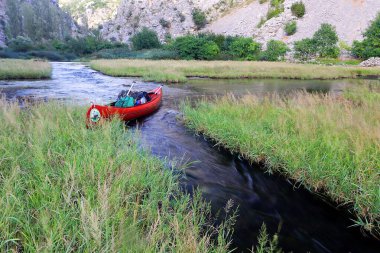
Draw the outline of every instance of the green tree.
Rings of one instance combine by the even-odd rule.
[[[150,49],[155,48],[159,48],[161,45],[156,32],[145,27],[141,30],[141,31],[135,34],[131,39],[134,51],[135,50]]]
[[[15,38],[10,40],[8,44],[8,45],[12,50],[20,52],[25,52],[30,50],[33,49],[33,43],[31,39],[27,37],[19,36],[18,36]]]
[[[171,44],[172,49],[176,51],[177,55],[182,59],[186,59],[189,60],[193,59],[200,60],[211,60],[216,58],[220,53],[220,49],[216,43],[212,40],[208,40],[204,37],[202,37],[191,35],[179,37]]]
[[[295,43],[294,47],[295,57],[302,60],[307,60],[314,57],[319,57],[336,58],[339,56],[340,50],[337,44],[339,39],[336,32],[334,27],[329,24],[322,24],[319,30],[315,32],[312,38],[304,39]]]
[[[270,40],[267,44],[267,48],[263,53],[262,51],[261,60],[270,61],[276,61],[284,57],[286,53],[289,49],[285,43],[281,41],[274,40]]]
[[[261,51],[261,44],[256,42],[251,38],[239,37],[237,37],[231,44],[229,50],[230,48],[230,53],[235,57],[240,59],[251,60],[257,60]]]
[[[376,18],[368,28],[363,35],[364,35],[364,39],[362,42],[356,41],[354,41],[353,45],[352,52],[355,56],[360,58],[367,59],[371,57],[380,57],[380,13],[379,13]]]
[[[305,60],[309,60],[311,58],[316,57],[317,52],[314,39],[309,38],[305,38],[305,39],[295,42],[294,47],[294,54],[295,58],[305,61]]]
[[[319,30],[313,35],[313,39],[316,47],[317,52],[319,55],[319,57],[324,57],[337,58],[339,55],[340,51],[338,46],[337,45],[339,39],[336,32],[335,28],[330,24],[329,24],[323,23],[325,24],[322,24]]]

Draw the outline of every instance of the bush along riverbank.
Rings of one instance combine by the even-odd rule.
[[[158,160],[139,148],[133,139],[118,121],[114,121],[92,130],[85,129],[83,108],[63,106],[57,103],[37,104],[22,111],[17,104],[1,101],[0,118],[0,176],[0,247],[1,251],[33,252],[42,251],[67,252],[228,252],[228,244],[230,220],[223,225],[215,227],[209,218],[210,210],[197,193],[193,198],[180,192],[177,178]]]
[[[250,62],[246,61],[242,62],[236,61],[205,61],[163,60],[159,61],[147,60],[94,60],[90,62],[90,67],[109,76],[129,77],[141,77],[146,81],[169,82],[185,82],[188,77],[196,77],[219,78],[231,79],[248,78],[271,78],[294,79],[326,79],[355,78],[365,76],[380,76],[380,67],[367,68],[350,66],[325,66],[309,64],[298,64],[279,62]]]
[[[213,102],[205,101],[201,102],[194,108],[187,104],[183,105],[183,109],[185,122],[188,127],[211,138],[221,145],[232,151],[240,154],[251,161],[264,163],[268,171],[277,171],[307,187],[310,191],[321,192],[340,204],[347,204],[357,216],[356,225],[361,226],[374,235],[379,236],[380,232],[380,197],[379,190],[380,180],[379,176],[380,160],[380,88],[378,84],[373,86],[359,87],[346,91],[343,96],[297,93],[287,98],[281,98],[275,95],[262,99],[249,95],[239,98],[232,96],[227,96]]]
[[[4,59],[0,59],[0,80],[11,79],[42,79],[51,78],[52,68],[50,63],[44,61],[28,60]]]

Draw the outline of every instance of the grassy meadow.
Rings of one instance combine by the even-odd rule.
[[[0,80],[17,79],[43,79],[51,77],[52,69],[51,65],[49,62],[34,60],[29,60],[7,59],[0,59]]]
[[[119,122],[113,121],[98,128],[89,130],[85,128],[84,108],[65,106],[55,103],[39,104],[21,110],[17,104],[2,101],[0,113],[0,204],[0,251],[5,252],[228,252],[228,225],[213,226],[209,219],[210,207],[201,200],[199,194],[193,198],[180,191],[177,178],[171,171],[164,167],[162,162],[142,150]]]
[[[161,60],[157,61],[149,60],[95,60],[90,62],[91,68],[111,76],[124,76],[142,77],[146,81],[169,82],[182,82],[186,81],[187,77],[201,77],[230,79],[247,78],[271,78],[294,79],[326,79],[355,78],[362,76],[380,75],[380,67],[366,68],[355,66],[327,66],[311,64],[296,64],[281,62],[259,62],[237,61],[195,61],[173,60]]]
[[[377,236],[380,232],[380,85],[355,87],[340,96],[315,94],[300,92],[286,98],[274,94],[265,98],[259,98],[253,95],[249,95],[239,98],[229,95],[214,101],[202,101],[194,107],[189,104],[183,104],[184,119],[188,127],[207,136],[232,151],[239,153],[249,160],[264,163],[269,171],[277,171],[302,184],[314,192],[321,192],[340,204],[348,204],[348,208],[356,214],[357,219],[356,223]]]

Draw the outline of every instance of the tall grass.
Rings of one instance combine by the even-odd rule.
[[[51,77],[52,69],[50,63],[44,61],[30,60],[3,59],[0,59],[0,80],[3,79],[42,79]]]
[[[337,202],[352,205],[352,209],[357,216],[357,223],[378,236],[380,232],[380,88],[377,84],[371,87],[361,87],[346,92],[343,96],[297,93],[287,98],[281,98],[275,95],[261,99],[250,94],[239,99],[233,96],[227,96],[212,102],[202,101],[194,109],[189,105],[184,105],[183,109],[187,126],[213,139],[219,144],[233,151],[241,154],[249,160],[265,163],[269,171],[278,171],[304,185],[312,191],[321,192],[327,195]]]
[[[198,77],[221,78],[235,79],[240,78],[273,78],[296,79],[326,79],[355,78],[361,76],[380,75],[380,67],[367,68],[351,66],[326,66],[310,64],[296,64],[280,62],[248,62],[226,61],[190,61],[168,60],[153,61],[151,60],[95,60],[90,62],[90,66],[94,69],[108,75],[115,76],[134,76],[141,77],[151,75],[149,80],[162,81],[161,75],[168,73],[174,77],[172,81],[185,81],[187,77]],[[157,76],[157,80],[155,80],[154,76]]]
[[[228,233],[227,225],[213,227],[209,220],[210,208],[197,195],[192,198],[179,190],[178,181],[171,171],[164,168],[161,162],[137,147],[133,137],[116,121],[110,123],[93,130],[86,130],[84,119],[84,108],[63,106],[57,103],[40,104],[22,110],[15,104],[0,101],[0,201],[0,251],[28,252],[228,252]]]

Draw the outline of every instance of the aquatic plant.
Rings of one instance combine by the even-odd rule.
[[[262,99],[250,94],[239,99],[230,95],[212,102],[206,101],[197,103],[197,107],[193,108],[189,105],[184,105],[183,109],[186,125],[190,128],[202,133],[213,139],[219,144],[231,150],[240,154],[251,161],[264,163],[268,171],[277,171],[302,184],[312,191],[325,194],[338,203],[350,205],[357,218],[357,224],[374,234],[380,233],[380,199],[379,190],[380,180],[379,176],[380,160],[380,87],[375,82],[372,86],[349,89],[340,98],[333,95],[311,94],[301,92],[294,94],[288,98],[284,98],[274,95]]]
[[[17,103],[9,103],[2,100],[0,112],[0,204],[0,251],[9,252],[37,252],[41,251],[60,252],[228,252],[229,229],[227,224],[215,225],[210,218],[210,207],[196,194],[192,197],[180,191],[177,176],[164,166],[162,162],[137,146],[135,138],[116,120],[90,130],[86,129],[84,119],[84,108],[63,105],[59,103],[38,104],[21,110]]]
[[[52,70],[50,63],[44,61],[28,60],[3,59],[2,59],[0,59],[0,80],[3,79],[37,79],[50,78]]]
[[[278,62],[252,62],[244,61],[240,62],[234,61],[195,61],[163,60],[156,61],[148,60],[134,60],[120,59],[118,60],[95,60],[90,62],[91,68],[111,76],[128,76],[141,77],[149,75],[149,80],[160,82],[161,78],[155,78],[156,74],[160,73],[159,77],[164,73],[176,73],[176,75],[187,77],[201,77],[234,79],[245,78],[273,78],[296,79],[327,79],[350,78],[356,78],[362,76],[380,75],[380,68],[366,68],[351,66],[326,66],[307,64],[297,64]]]

